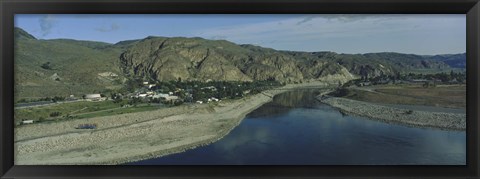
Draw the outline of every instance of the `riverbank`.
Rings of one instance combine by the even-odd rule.
[[[15,165],[68,165],[119,164],[153,158],[180,152],[217,141],[227,134],[242,121],[245,115],[271,100],[276,95],[286,91],[304,87],[324,87],[328,84],[320,82],[288,85],[276,89],[270,90],[238,100],[220,102],[215,105],[211,104],[201,104],[185,105],[152,111],[101,117],[52,123],[23,126],[15,129]],[[74,128],[82,123],[96,123],[98,127],[94,130],[83,130]]]
[[[316,98],[324,103],[339,109],[343,112],[354,115],[366,117],[386,122],[390,122],[422,127],[429,127],[450,130],[459,130],[461,131],[466,129],[466,114],[441,112],[432,112],[416,110],[409,110],[397,108],[371,103],[338,97],[333,97],[320,95]]]

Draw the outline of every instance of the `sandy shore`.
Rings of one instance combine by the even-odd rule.
[[[354,115],[361,116],[383,121],[403,124],[421,127],[429,127],[450,130],[466,130],[466,114],[458,113],[434,112],[414,110],[410,113],[409,110],[380,105],[367,102],[360,101],[336,97],[331,97],[319,96],[316,98],[323,102],[339,109],[343,112]]]
[[[318,82],[303,84],[289,85],[276,89],[267,91],[238,100],[221,102],[216,105],[208,104],[201,104],[185,105],[151,111],[68,121],[46,124],[36,124],[19,127],[15,129],[15,165],[69,165],[118,164],[142,160],[180,152],[217,141],[227,134],[242,121],[245,115],[264,104],[272,100],[272,97],[286,91],[301,87],[325,87],[326,83]],[[86,130],[74,129],[79,124],[96,123],[99,127],[94,130]]]

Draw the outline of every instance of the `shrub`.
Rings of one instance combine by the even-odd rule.
[[[59,112],[52,112],[51,114],[50,112],[50,117],[57,117],[61,115],[61,113]]]
[[[408,114],[412,114],[413,112],[413,110],[409,110],[404,113]]]
[[[47,62],[43,64],[42,63],[41,68],[48,70],[51,70],[52,69],[50,65],[50,62]]]

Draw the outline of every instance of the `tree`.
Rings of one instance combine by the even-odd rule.
[[[51,114],[50,112],[50,117],[57,117],[61,115],[61,113],[59,112],[52,112]]]

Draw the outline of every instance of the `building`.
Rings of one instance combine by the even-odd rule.
[[[159,93],[160,94],[153,95],[152,99],[153,98],[155,99],[158,98],[166,98],[170,95],[169,94]]]
[[[177,100],[180,98],[177,96],[167,96],[169,97],[165,97],[166,102],[167,101]]]
[[[35,122],[32,120],[26,120],[22,121],[22,124],[32,124]]]
[[[207,86],[209,87],[205,87],[201,88],[202,90],[207,89],[211,90],[212,91],[216,91],[217,90],[216,87],[212,86]]]
[[[102,100],[101,94],[86,94],[85,97],[86,100],[93,101],[98,101]]]

